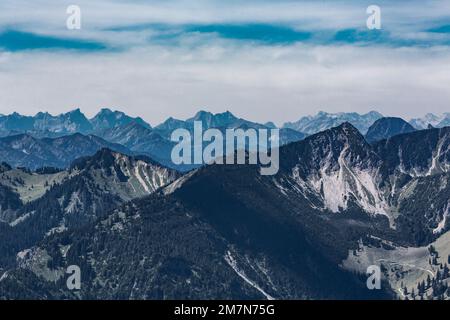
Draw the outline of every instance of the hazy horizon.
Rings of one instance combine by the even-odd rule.
[[[206,109],[199,109],[192,114],[184,118],[178,118],[173,116],[169,116],[169,117],[160,122],[154,122],[150,119],[148,119],[139,114],[130,114],[122,109],[103,107],[105,108],[100,108],[96,111],[91,109],[91,113],[84,112],[81,108],[76,108],[70,109],[66,111],[57,113],[51,113],[45,110],[42,110],[34,114],[28,113],[12,112],[17,113],[23,116],[28,116],[30,117],[37,116],[38,113],[49,113],[52,117],[58,116],[72,112],[78,110],[89,120],[91,120],[104,109],[108,109],[112,112],[121,112],[129,116],[136,118],[141,118],[153,127],[155,127],[161,124],[170,118],[174,118],[176,119],[185,121],[193,117],[200,112],[208,112],[214,115],[227,112],[231,112],[235,117],[262,124],[272,122],[279,127],[281,127],[285,124],[289,122],[295,122],[301,119],[301,118],[310,116],[312,117],[317,116],[320,112],[324,112],[330,115],[334,115],[344,113],[356,113],[362,116],[368,113],[373,112],[380,112],[376,110],[370,110],[367,112],[358,112],[354,111],[348,112],[340,112],[330,113],[323,110],[318,110],[316,113],[303,115],[293,119],[280,123],[269,119],[266,121],[257,121],[251,118],[247,118],[243,117],[237,113],[228,110],[224,110],[219,112],[212,112]],[[384,117],[397,117],[401,118],[406,121],[409,121],[413,119],[422,118],[430,113],[423,114],[416,118],[408,118],[395,115],[380,114]],[[431,113],[436,116],[444,116],[450,113],[435,114]],[[0,117],[12,115],[12,113],[6,114],[0,113]]]

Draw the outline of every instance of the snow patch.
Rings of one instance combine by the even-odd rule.
[[[33,215],[36,212],[34,211],[27,213],[26,214],[19,217],[10,223],[10,226],[13,227],[14,227],[23,222]]]
[[[247,277],[244,271],[239,269],[237,265],[237,262],[232,255],[230,251],[227,251],[227,252],[224,258],[225,260],[236,273],[239,277],[240,277],[246,282],[265,296],[267,300],[275,300],[275,298],[274,298],[267,293],[256,283],[252,280]]]
[[[434,229],[433,230],[433,234],[438,234],[442,232],[445,227],[447,218],[450,213],[450,201],[449,201],[446,206],[444,210],[443,217],[441,221],[439,222],[438,226]]]
[[[71,214],[69,213],[73,213],[76,209],[77,205],[80,204],[81,206],[81,201],[79,197],[79,193],[78,191],[72,193],[71,198],[69,203],[65,209],[65,212]]]
[[[1,282],[5,279],[7,279],[8,275],[8,271],[5,271],[0,278],[0,282]]]
[[[140,166],[135,166],[134,170],[135,176],[136,177],[138,181],[147,193],[151,193],[151,192],[148,187],[144,179],[141,177],[140,172]]]
[[[364,210],[370,213],[388,215],[388,205],[377,186],[375,180],[375,175],[368,170],[364,170],[356,168],[354,170],[347,165],[345,158],[349,146],[347,144],[341,152],[338,159],[339,171],[331,171],[332,165],[329,157],[324,166],[319,170],[318,174],[310,177],[309,182],[313,189],[322,197],[325,207],[336,213],[341,211],[347,209],[349,200],[354,199],[359,206]]]

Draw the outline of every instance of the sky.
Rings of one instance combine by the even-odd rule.
[[[376,110],[387,116],[417,117],[429,112],[439,114],[450,111],[450,0],[432,1],[362,1],[226,0],[166,0],[162,1],[76,0],[1,0],[0,5],[0,115],[15,112],[31,115],[43,110],[56,114],[79,108],[90,117],[105,107],[120,110],[134,116],[140,116],[153,125],[160,123],[170,116],[183,119],[190,117],[200,109],[215,112],[230,111],[241,117],[260,122],[273,121],[278,124],[298,120],[301,116],[314,114],[321,110],[329,112],[365,112]],[[381,8],[381,30],[369,30],[366,25],[368,6],[374,4]],[[81,10],[81,30],[69,30],[66,26],[68,5],[77,5]]]

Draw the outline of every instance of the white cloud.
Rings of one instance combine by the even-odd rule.
[[[321,110],[332,111],[351,111],[364,112],[374,108],[387,115],[414,116],[421,115],[425,112],[441,112],[448,111],[450,96],[447,86],[450,81],[450,53],[447,47],[423,48],[378,48],[343,46],[314,46],[295,45],[287,47],[265,46],[244,46],[230,42],[218,40],[203,46],[193,48],[175,47],[171,48],[154,46],[125,52],[103,54],[48,53],[26,52],[0,55],[0,113],[19,111],[29,114],[44,110],[57,114],[79,106],[91,116],[101,107],[115,107],[136,115],[140,115],[155,125],[169,116],[185,118],[202,108],[218,112],[228,109],[238,115],[258,121],[274,120],[279,123]]]
[[[83,26],[91,31],[114,26],[122,26],[152,23],[175,24],[204,23],[230,23],[265,22],[269,23],[280,22],[292,24],[301,29],[339,29],[355,27],[364,27],[367,18],[366,9],[370,3],[366,1],[312,1],[279,0],[281,1],[253,0],[238,1],[234,0],[155,0],[151,1],[81,0],[60,1],[48,0],[3,0],[0,4],[0,26],[7,26],[14,25],[56,32],[60,29],[65,29],[66,9],[68,5],[75,4],[81,6],[83,17]],[[380,0],[375,2],[382,8],[382,17],[386,28],[394,29],[404,27],[411,28],[416,27],[420,28],[433,22],[449,20],[450,14],[450,0],[429,0],[401,2],[397,1]]]

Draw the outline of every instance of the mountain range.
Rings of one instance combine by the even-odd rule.
[[[140,117],[131,117],[120,111],[113,111],[107,108],[102,108],[93,118],[89,119],[78,109],[55,116],[48,113],[40,112],[33,116],[21,115],[15,112],[9,115],[0,115],[0,136],[5,136],[22,133],[29,133],[41,137],[52,137],[76,133],[89,134],[96,134],[104,130],[120,127],[135,123],[147,129],[152,129],[152,126]],[[328,113],[321,111],[315,115],[302,117],[298,121],[285,123],[280,129],[288,128],[309,135],[337,126],[345,122],[351,122],[362,134],[366,134],[370,126],[377,120],[384,116],[374,110],[362,115],[355,112]],[[205,128],[236,128],[242,126],[246,126],[254,128],[276,128],[277,126],[272,122],[261,124],[237,117],[228,111],[215,114],[202,110],[192,117],[185,120],[170,118],[155,127],[155,131],[167,139],[173,130],[179,128],[192,129],[193,121],[201,121]],[[418,130],[427,129],[429,125],[436,127],[444,127],[450,125],[450,112],[439,115],[428,113],[424,117],[411,119],[409,123]]]
[[[26,116],[16,113],[0,116],[0,134],[3,136],[21,133],[29,133],[43,137],[53,137],[70,134],[77,133],[87,134],[97,132],[104,129],[126,125],[131,122],[135,122],[150,129],[150,125],[140,118],[133,118],[125,114],[125,113],[104,108],[96,116],[91,119],[87,119],[80,109],[76,109],[67,113],[54,116],[46,112],[40,112],[33,116]]]
[[[450,126],[450,113],[445,113],[441,115],[435,115],[431,113],[427,113],[424,117],[420,118],[415,118],[410,120],[410,124],[414,127],[419,130],[423,129],[427,129],[429,126],[441,128],[440,127]]]
[[[290,128],[308,134],[313,134],[339,125],[345,122],[350,122],[363,134],[365,134],[371,125],[377,120],[383,117],[380,113],[373,111],[362,115],[354,112],[352,113],[328,113],[321,111],[316,115],[303,117],[295,122],[288,122],[283,125],[284,128]]]
[[[0,143],[0,153],[5,161],[14,166],[23,166],[33,170],[41,166],[64,168],[77,157],[88,155],[92,155],[101,148],[106,147],[127,154],[146,155],[167,166],[184,171],[189,170],[199,165],[174,165],[171,160],[171,152],[175,144],[170,139],[173,130],[183,128],[193,132],[194,121],[201,121],[204,129],[216,128],[223,132],[227,129],[270,129],[265,125],[238,118],[229,112],[214,114],[204,111],[199,111],[195,116],[184,121],[170,118],[154,128],[140,117],[134,118],[120,112],[104,108],[91,119],[87,119],[79,109],[56,116],[41,112],[33,116],[25,116],[15,113],[5,116],[0,116]],[[284,128],[280,130],[280,144],[285,144],[303,139],[307,135],[291,129]],[[74,153],[72,149],[66,147],[60,140],[69,141],[78,139],[77,145],[80,150]],[[64,150],[54,150],[60,145]],[[53,149],[49,150],[49,143]],[[69,151],[65,156],[64,151]]]
[[[56,138],[37,138],[29,134],[19,134],[0,138],[0,158],[5,162],[15,167],[24,167],[33,170],[44,167],[66,168],[77,158],[94,154],[100,149],[105,148],[109,148],[127,154],[131,154],[131,151],[119,144],[112,143],[93,135],[83,135],[79,133],[73,134]]]
[[[227,129],[272,129],[277,127],[271,122],[262,124],[239,118],[228,111],[215,114],[205,111],[200,111],[192,117],[185,120],[170,118],[154,128],[140,117],[131,117],[122,112],[103,108],[90,120],[78,109],[56,116],[41,112],[33,116],[26,116],[16,113],[0,116],[0,156],[12,166],[22,166],[34,170],[40,167],[49,167],[66,168],[76,157],[90,155],[104,147],[131,155],[146,155],[166,166],[185,172],[199,165],[174,165],[171,160],[171,151],[175,144],[170,138],[174,129],[183,128],[193,132],[194,121],[201,121],[204,130],[214,128],[223,132]],[[280,129],[280,146],[301,140],[310,135],[339,125],[345,122],[351,122],[370,141],[389,137],[413,129],[406,124],[393,124],[393,118],[384,118],[377,112],[373,111],[366,114],[350,113],[339,113],[335,114],[320,112],[316,115],[304,117],[296,122],[284,124]],[[439,117],[428,114],[422,119],[411,119],[411,124],[421,130],[423,126],[431,125],[436,128],[445,123],[446,116]],[[72,141],[72,149],[66,145]],[[370,128],[376,122],[379,126]],[[241,149],[247,146],[236,146]]]
[[[431,272],[430,286],[423,289],[420,295],[430,298],[449,298],[446,287],[449,276],[445,262],[450,251],[447,245],[450,184],[450,129],[446,128],[406,132],[369,144],[357,128],[347,122],[280,148],[280,170],[276,176],[261,176],[257,165],[209,165],[182,174],[145,157],[129,155],[103,148],[93,155],[76,160],[66,169],[33,172],[3,164],[0,171],[1,262],[0,296],[5,298],[72,299],[342,299],[414,298],[421,284]],[[365,287],[364,269],[371,264],[382,264],[384,289],[372,292]],[[65,268],[75,264],[84,272],[82,290],[73,292],[65,288]],[[426,249],[432,244],[435,251]]]
[[[206,165],[201,167],[177,169],[164,163],[163,155],[170,151],[169,137],[171,130],[181,127],[192,130],[193,121],[202,121],[205,128],[270,128],[273,124],[260,124],[238,118],[227,112],[220,114],[201,112],[186,121],[170,119],[158,126],[152,127],[113,112],[102,111],[106,118],[97,121],[95,135],[89,131],[56,137],[44,137],[28,132],[0,138],[0,296],[5,299],[417,299],[450,299],[448,264],[450,252],[450,127],[417,130],[400,118],[378,118],[364,131],[349,122],[344,122],[321,131],[284,143],[280,148],[280,168],[275,176],[261,176],[259,165]],[[70,291],[66,285],[66,270],[69,265],[78,265],[83,273],[81,290]],[[376,264],[382,269],[382,290],[367,290],[366,268]],[[287,133],[298,132],[291,128],[284,128]]]

